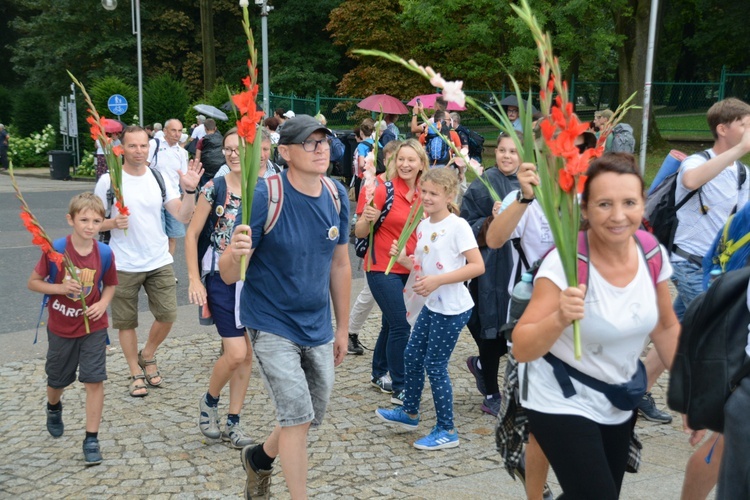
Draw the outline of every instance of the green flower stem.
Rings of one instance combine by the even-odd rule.
[[[423,208],[421,202],[417,205],[413,205],[411,208],[405,224],[397,243],[397,251],[395,255],[391,256],[389,263],[384,273],[388,275],[393,266],[397,262],[398,257],[405,247],[409,239],[421,221],[423,214]]]

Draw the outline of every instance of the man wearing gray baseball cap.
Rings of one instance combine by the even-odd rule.
[[[246,446],[240,455],[246,473],[245,498],[269,498],[273,462],[278,455],[282,456],[284,477],[292,498],[306,498],[307,464],[307,436],[310,425],[319,425],[323,418],[334,382],[334,367],[342,362],[348,347],[348,313],[351,284],[351,269],[347,250],[349,203],[344,185],[324,176],[329,164],[331,132],[309,115],[297,115],[286,122],[280,134],[278,150],[289,168],[259,184],[254,195],[250,225],[236,225],[229,245],[220,260],[221,278],[230,284],[240,280],[240,256],[247,256],[248,263],[239,306],[241,323],[247,327],[263,381],[276,409],[277,425],[263,444]],[[275,208],[280,211],[275,225],[264,231],[268,215],[269,188],[281,200]],[[336,331],[331,326],[331,301],[336,319]]]

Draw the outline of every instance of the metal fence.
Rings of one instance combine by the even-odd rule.
[[[750,103],[750,73],[730,73],[723,67],[720,82],[652,82],[652,105],[659,130],[666,138],[674,140],[712,139],[705,117],[708,108],[716,102],[728,97],[735,97]],[[281,107],[299,113],[314,115],[320,112],[327,117],[329,128],[342,130],[355,128],[365,117],[376,117],[373,113],[360,109],[356,105],[362,98],[318,96],[314,98],[299,98],[294,95],[284,96],[271,94],[269,99],[271,110]],[[618,106],[619,82],[590,82],[576,81],[574,76],[570,83],[571,100],[575,103],[577,113],[582,120],[591,120],[597,110],[614,109]],[[496,131],[481,113],[471,108],[461,113],[463,124],[489,137],[494,136]],[[475,91],[469,90],[465,92],[487,108],[496,107],[498,102],[512,93],[511,89],[503,87],[499,90]],[[538,107],[538,94],[532,91],[532,102]],[[406,122],[397,123],[403,131],[406,127]],[[524,99],[528,99],[528,93],[524,93]]]

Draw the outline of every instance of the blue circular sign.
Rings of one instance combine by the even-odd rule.
[[[113,114],[119,116],[124,115],[127,111],[128,107],[128,103],[126,98],[119,94],[115,94],[110,96],[107,103],[109,111]]]

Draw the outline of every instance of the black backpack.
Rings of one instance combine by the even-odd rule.
[[[679,203],[674,202],[679,173],[679,169],[674,173],[668,176],[659,184],[657,188],[648,195],[646,202],[643,224],[646,229],[653,233],[664,246],[670,254],[675,253],[699,266],[702,266],[702,256],[695,256],[683,251],[674,245],[674,239],[678,223],[677,213],[694,195],[698,194],[701,213],[706,216],[708,209],[703,202],[701,188],[689,192]],[[746,179],[747,174],[745,166],[741,163],[737,162],[739,166],[738,187],[738,193]],[[709,161],[710,155],[706,150],[698,153]]]
[[[384,204],[379,219],[374,223],[373,238],[376,236],[377,231],[392,207],[394,199],[395,190],[392,181],[385,182],[386,196]],[[358,257],[364,258],[369,248],[369,236],[362,238],[356,238],[354,242],[355,252]],[[372,263],[376,263],[374,252],[372,254]]]
[[[462,125],[461,125],[455,129],[458,134],[463,146],[467,146],[468,148],[469,157],[478,161],[481,163],[483,152],[483,146],[485,139],[483,136],[469,129]]]
[[[153,175],[159,186],[162,199],[162,205],[166,200],[166,189],[164,180],[162,174],[157,170],[150,167],[146,167]],[[107,201],[107,208],[105,212],[105,218],[107,219],[111,218],[112,207],[114,204],[115,193],[110,180],[110,186],[107,191],[106,195]],[[111,238],[111,231],[102,231],[99,236],[99,241],[108,245]],[[158,141],[157,143],[157,151],[158,149]]]
[[[709,429],[718,432],[724,431],[724,406],[732,392],[750,371],[750,363],[745,352],[747,343],[750,318],[747,302],[747,290],[750,277],[750,266],[720,275],[704,293],[695,298],[688,308],[684,317],[676,356],[670,371],[670,381],[667,396],[667,404],[673,410],[687,415],[689,427],[696,430]]]
[[[225,177],[213,178],[214,188],[214,196],[212,206],[205,224],[198,238],[197,247],[198,269],[202,272],[201,264],[206,251],[208,250],[209,246],[213,246],[210,238],[214,230],[219,219],[224,212],[224,208],[227,197],[227,186]],[[215,262],[212,262],[211,275],[215,270]]]

